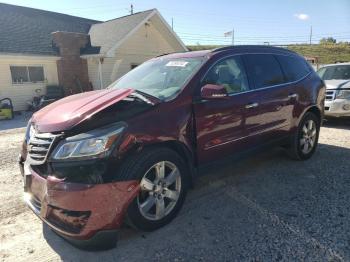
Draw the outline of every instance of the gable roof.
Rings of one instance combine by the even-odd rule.
[[[114,50],[126,39],[149,19],[155,15],[159,18],[160,23],[164,26],[166,34],[172,38],[175,38],[178,44],[183,50],[187,50],[185,45],[171,29],[167,23],[157,10],[153,9],[128,15],[104,22],[83,18],[42,10],[0,3],[0,53],[38,54],[41,55],[58,55],[57,50],[52,44],[52,38],[51,33],[59,31],[89,34],[91,44],[82,50],[81,53],[86,55],[93,54],[106,54]]]
[[[75,32],[88,34],[90,28],[92,24],[100,23],[100,21],[93,20],[47,11],[24,7],[11,5],[0,3],[0,52],[5,53],[37,54],[44,55],[58,55],[56,50],[52,45],[52,40],[51,33],[57,31]]]
[[[91,46],[101,46],[100,53],[105,53],[109,51],[114,45],[125,38],[128,34],[148,17],[155,10],[153,9],[145,11],[136,13],[135,14],[121,17],[98,24],[92,25],[89,32],[90,36]]]

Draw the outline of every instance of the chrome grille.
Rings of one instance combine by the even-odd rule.
[[[326,92],[326,101],[331,101],[335,99],[336,91],[337,90],[329,90],[327,91]]]
[[[39,133],[33,132],[30,137],[27,149],[28,151],[28,155],[31,160],[31,164],[37,165],[42,164],[45,162],[48,155],[50,151],[52,145],[54,141],[57,136],[49,133]]]

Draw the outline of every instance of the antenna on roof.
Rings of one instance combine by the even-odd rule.
[[[132,16],[134,12],[133,8],[133,4],[131,4],[130,7],[130,13]]]

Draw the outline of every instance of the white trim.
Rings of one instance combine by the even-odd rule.
[[[90,54],[80,55],[80,57],[85,59],[92,58],[97,58],[104,57],[104,54],[100,53],[102,54]]]
[[[43,59],[43,58],[51,60],[58,60],[62,57],[56,56],[51,56],[31,54],[13,53],[0,53],[0,58],[4,57],[6,58],[17,57],[15,58],[22,57],[28,58],[33,59],[31,58]]]
[[[101,91],[104,87],[103,86],[102,71],[102,66],[101,59],[99,59],[98,62],[98,68],[100,87]]]

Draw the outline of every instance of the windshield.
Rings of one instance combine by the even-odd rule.
[[[137,67],[109,86],[108,88],[130,88],[158,98],[164,100],[174,96],[180,92],[186,82],[199,68],[203,62],[203,57],[198,57],[194,58],[179,58],[175,59],[169,58],[159,58],[148,61]]]
[[[322,80],[332,80],[336,79],[341,80],[345,80],[350,79],[350,65],[338,65],[334,66],[324,67],[320,69],[319,69],[318,73]]]

